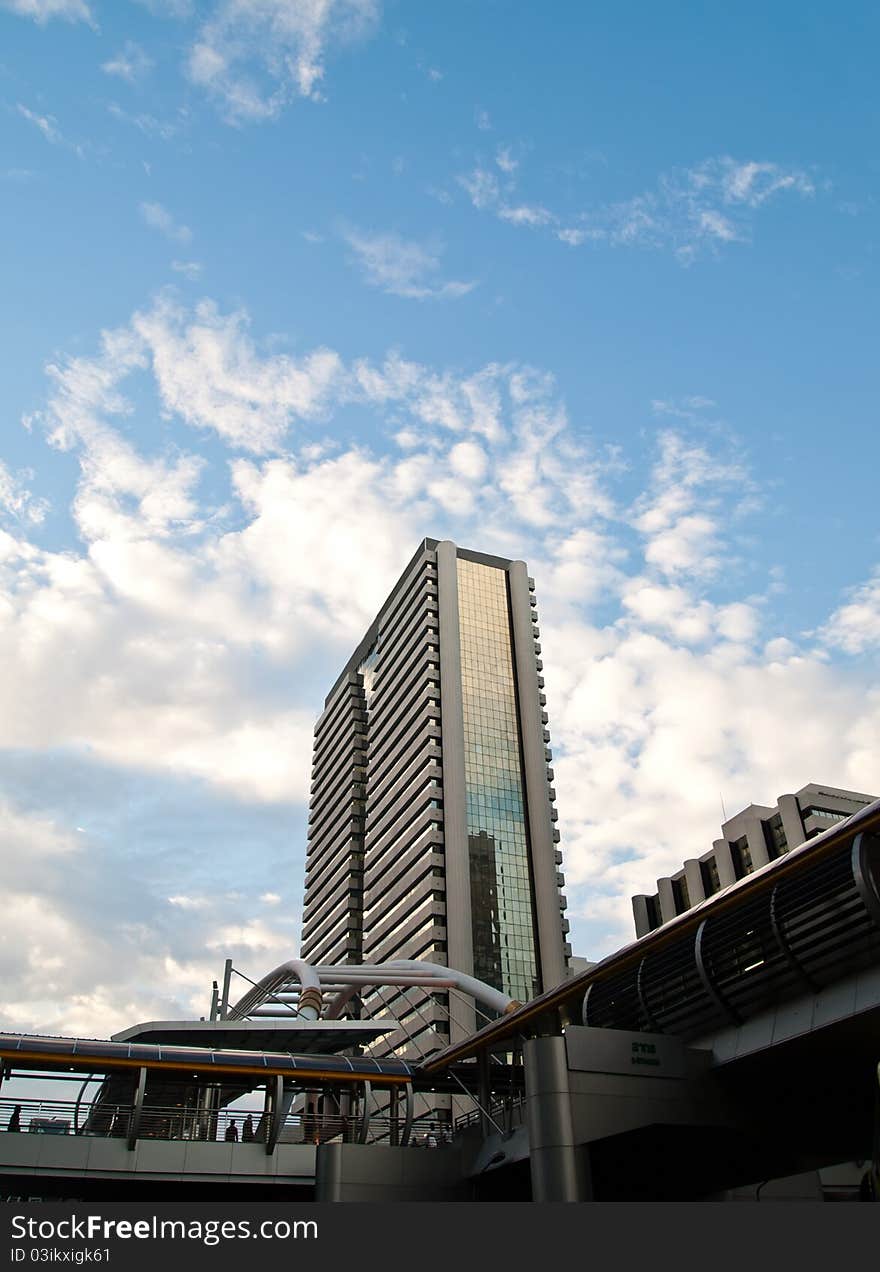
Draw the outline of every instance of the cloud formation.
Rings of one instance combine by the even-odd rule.
[[[299,0],[295,5],[288,0],[219,0],[201,27],[188,56],[188,77],[215,99],[229,123],[256,122],[276,117],[289,102],[298,97],[315,101],[320,100],[327,56],[332,48],[367,37],[376,27],[379,16],[379,0]]]
[[[95,25],[93,15],[87,0],[0,0],[0,8],[4,8],[20,16],[31,18],[39,24],[44,25],[51,19],[57,17],[72,22],[84,21],[90,25]]]
[[[187,226],[176,222],[173,216],[160,202],[141,202],[140,207],[140,213],[143,220],[150,228],[157,230],[170,240],[183,244],[189,243],[192,238],[192,230]]]
[[[726,245],[750,241],[754,214],[782,192],[807,197],[815,193],[814,183],[805,171],[765,161],[738,161],[728,156],[712,157],[691,168],[676,169],[661,175],[654,189],[622,201],[583,210],[573,214],[557,212],[541,204],[522,202],[518,194],[517,167],[507,147],[496,153],[495,165],[502,171],[501,179],[493,168],[480,164],[457,179],[475,207],[515,226],[547,230],[573,249],[588,243],[669,250],[685,265]]]
[[[42,115],[31,110],[19,102],[17,108],[19,114],[37,129],[50,145],[63,147],[74,152],[80,158],[85,157],[85,147],[79,144],[68,141],[59,128],[56,118],[50,114]]]
[[[441,268],[441,249],[406,239],[395,233],[371,233],[352,228],[343,231],[343,238],[351,250],[366,282],[390,294],[410,299],[454,299],[465,295],[475,288],[476,283],[453,280],[441,281],[436,278]]]
[[[44,498],[35,497],[25,484],[34,478],[33,470],[26,470],[14,473],[0,460],[0,515],[4,515],[20,523],[34,525],[39,525],[44,519],[49,507],[48,503]]]
[[[105,73],[118,77],[131,84],[137,83],[144,79],[153,67],[153,61],[136,41],[126,40],[122,49],[110,59],[103,63],[101,68]]]

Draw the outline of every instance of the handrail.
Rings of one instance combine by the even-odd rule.
[[[18,1100],[0,1097],[0,1137],[13,1133],[62,1135],[68,1137],[127,1140],[132,1132],[137,1104],[100,1101],[79,1104],[86,1118],[77,1132],[73,1123],[77,1102],[52,1099]],[[258,1108],[206,1111],[203,1107],[143,1104],[136,1132],[138,1139],[264,1144],[264,1134],[261,1124],[262,1110]],[[318,1114],[300,1110],[278,1119],[273,1142],[265,1146],[270,1153],[278,1143],[323,1143],[334,1139],[355,1142],[363,1132],[363,1119],[336,1113]],[[370,1113],[366,1143],[393,1142],[392,1130],[405,1131],[407,1118]],[[405,1147],[407,1138],[411,1144],[425,1128],[426,1117],[411,1122],[413,1135],[401,1139],[400,1147]],[[9,1122],[17,1107],[19,1111],[18,1131],[9,1131]],[[244,1126],[250,1113],[254,1136],[245,1138]],[[234,1123],[236,1135],[227,1134]]]

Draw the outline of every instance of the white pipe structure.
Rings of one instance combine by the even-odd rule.
[[[302,960],[294,959],[280,965],[267,974],[227,1012],[229,1018],[246,1018],[254,1008],[261,1005],[276,991],[293,980],[298,980],[302,988],[299,997],[298,1015],[305,1019],[317,1020],[320,1016],[323,1002],[320,979],[312,966]]]
[[[432,975],[452,979],[454,986],[501,1015],[508,1014],[522,1005],[505,993],[490,986],[474,977],[450,968],[414,960],[393,960],[381,966],[387,969],[403,968],[415,970],[430,969]]]
[[[327,1018],[338,1018],[345,1006],[360,989],[368,985],[407,985],[431,989],[458,988],[500,1015],[506,1014],[520,1005],[507,995],[477,979],[455,969],[418,960],[395,960],[382,964],[347,968],[318,966],[319,975],[325,974],[349,979],[349,986],[339,994],[327,1010]]]
[[[346,1005],[357,992],[376,986],[387,987],[421,988],[431,990],[450,989],[458,987],[456,981],[446,978],[400,974],[395,976],[389,973],[378,972],[362,977],[353,978],[347,983],[329,983],[322,981],[322,991],[335,991],[338,996],[328,1007],[325,1014],[327,1018],[335,1018],[336,1012]],[[251,1018],[271,1018],[282,1019],[289,1018],[299,999],[299,994],[283,991],[273,995],[272,1000],[252,1009],[249,1014]]]
[[[373,986],[396,986],[439,990],[457,988],[499,1015],[505,1015],[521,1005],[502,992],[473,977],[449,967],[416,960],[396,960],[374,965],[311,965],[301,960],[290,960],[274,969],[265,976],[229,1010],[229,1016],[237,1018],[252,1016],[265,1017],[274,1013],[284,1017],[287,1013],[283,1009],[296,1007],[298,1016],[316,1021],[321,1015],[323,990],[331,990],[337,994],[326,1013],[328,1019],[337,1018],[349,1000],[361,990]]]
[[[380,983],[388,985],[403,984],[408,986],[417,985],[431,985],[442,984],[446,987],[454,987],[454,981],[441,979],[436,977],[413,976],[402,973],[396,977],[375,974],[361,977],[353,975],[336,981],[321,980],[321,988],[323,992],[341,990],[353,983],[366,985]],[[277,991],[271,995],[271,1001],[278,1003],[294,1003],[298,1001],[301,992],[295,986]]]

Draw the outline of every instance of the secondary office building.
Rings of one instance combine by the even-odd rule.
[[[653,895],[637,895],[631,899],[637,936],[642,936],[761,867],[875,801],[876,796],[810,783],[795,793],[779,796],[775,807],[751,805],[722,824],[721,838],[713,842],[712,850],[699,858],[687,860],[676,874],[657,880],[657,892]]]
[[[301,953],[311,964],[373,963],[414,958],[458,968],[524,1001],[567,978],[569,953],[559,849],[534,585],[524,564],[460,548],[453,543],[424,539],[328,695],[315,730]],[[388,1037],[388,1049],[412,1055],[467,1035],[478,1023],[465,1003],[425,998],[412,1010],[390,995],[385,1001],[416,1036],[414,1051],[406,1047],[406,1035]]]

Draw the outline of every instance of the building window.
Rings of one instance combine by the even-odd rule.
[[[753,865],[746,835],[730,843],[735,879],[740,880],[753,871]]]
[[[806,809],[802,814],[805,819],[811,816],[823,819],[833,823],[842,820],[849,815],[842,812],[813,806]]]
[[[681,876],[671,879],[671,884],[676,914],[679,915],[687,911],[691,906],[687,884],[685,876]]]
[[[657,894],[645,897],[646,903],[646,907],[649,925],[649,929],[653,931],[662,926],[662,918],[660,912],[658,895]]]
[[[762,823],[763,831],[768,852],[769,860],[775,860],[785,854],[788,850],[787,838],[783,827],[781,815],[777,813]]]
[[[707,860],[700,861],[700,870],[705,896],[710,897],[720,890],[720,878],[716,860],[713,856]]]
[[[540,992],[533,910],[513,652],[506,571],[458,558],[458,584],[466,802],[475,976],[523,1002]]]

